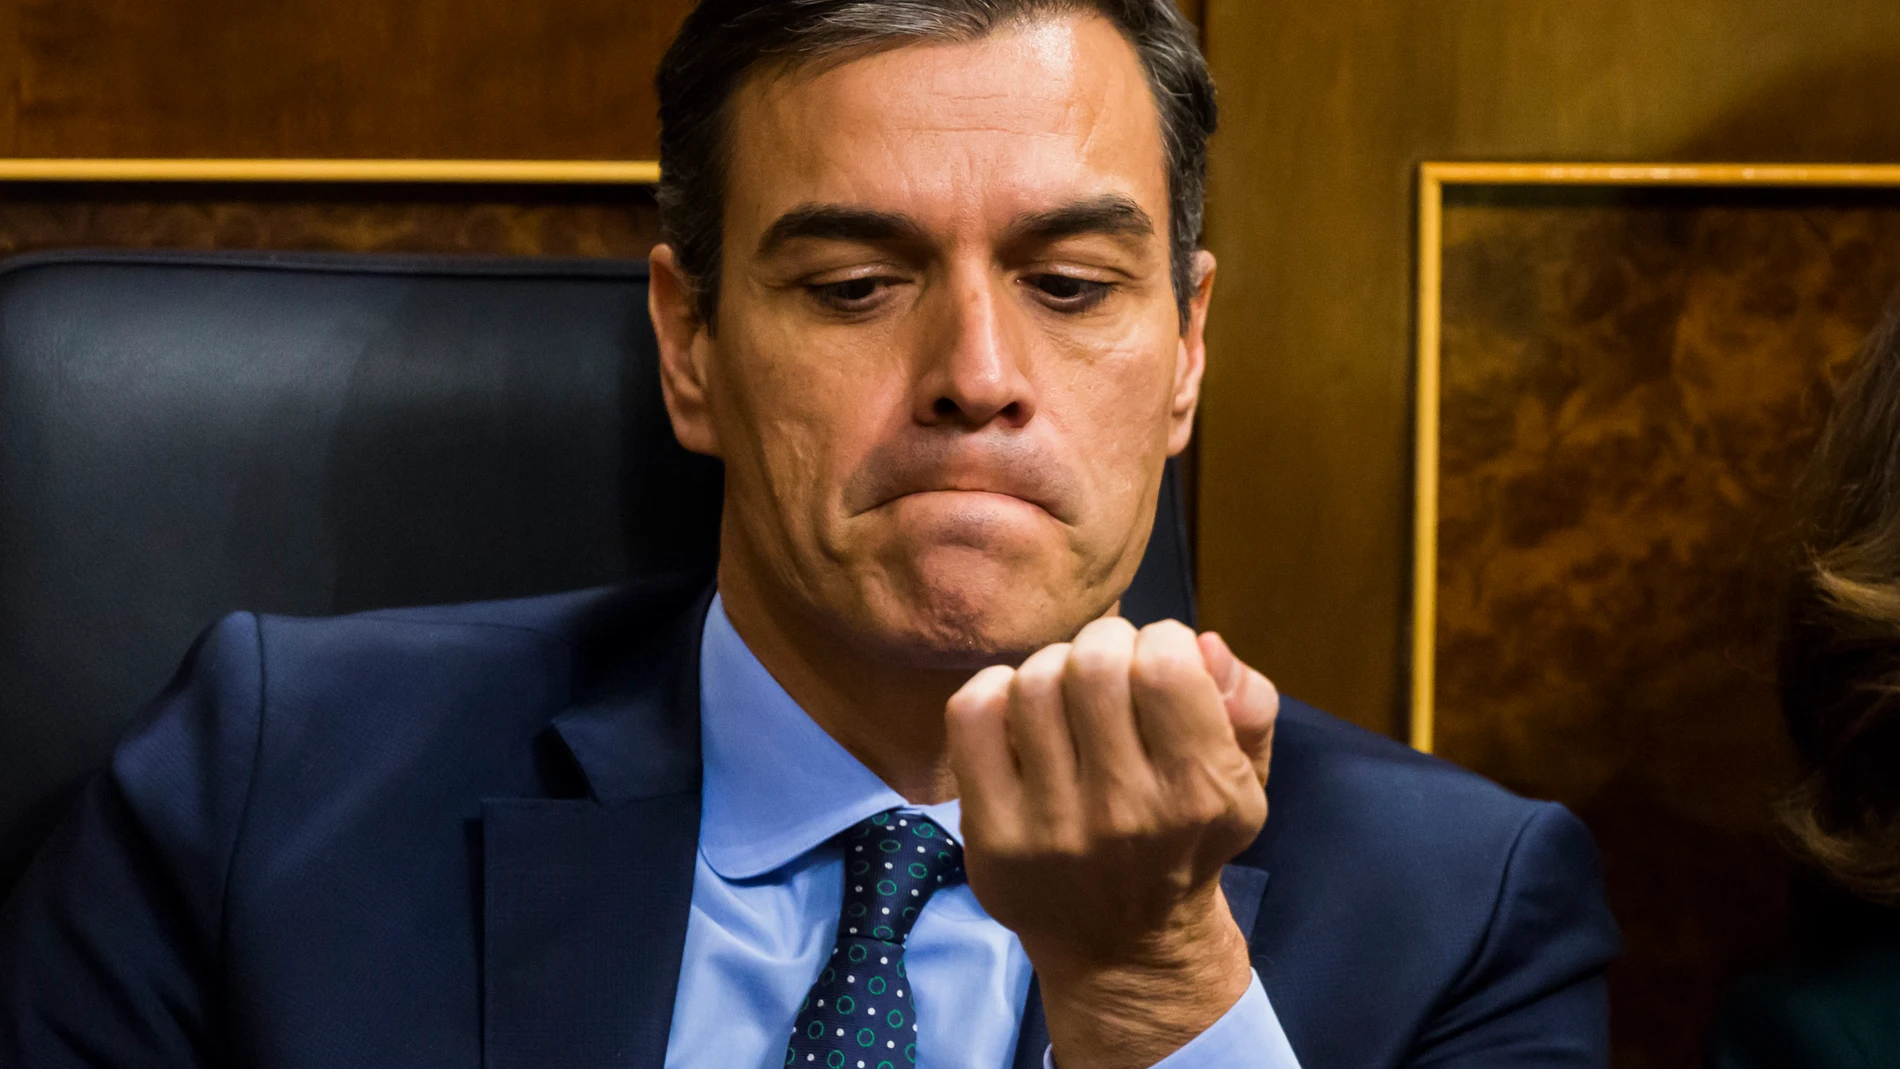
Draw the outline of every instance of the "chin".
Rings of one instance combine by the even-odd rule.
[[[1014,663],[1043,646],[1066,640],[1103,609],[1073,599],[1081,583],[1055,580],[1048,569],[980,554],[939,553],[913,563],[872,597],[873,617],[882,620],[890,655],[923,667],[972,670],[996,663]],[[1055,594],[1064,588],[1071,593],[1066,599]]]

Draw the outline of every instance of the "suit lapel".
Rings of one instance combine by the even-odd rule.
[[[585,779],[591,797],[576,799],[503,799],[483,802],[483,1024],[485,1069],[541,1069],[548,1066],[603,1066],[662,1069],[688,923],[700,821],[698,642],[711,592],[677,617],[643,634],[600,635],[598,649],[623,651],[581,685],[583,698],[551,723]],[[584,678],[598,666],[586,663]]]
[[[658,1068],[663,1064],[685,936],[698,831],[699,797],[696,791],[605,806],[592,801],[501,801],[484,803],[485,933],[485,1066],[489,1069],[535,1069],[556,1065]]]
[[[1268,881],[1268,872],[1244,863],[1235,863],[1224,867],[1221,878],[1223,891],[1238,926],[1252,949],[1254,945],[1255,927]],[[1046,1019],[1040,995],[1039,979],[1032,974],[1011,1069],[1042,1069],[1044,1054],[1050,1043]]]

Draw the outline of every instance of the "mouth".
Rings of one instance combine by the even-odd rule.
[[[1055,448],[1023,437],[986,438],[978,441],[956,436],[930,436],[900,439],[874,450],[848,481],[843,491],[847,514],[868,512],[914,498],[921,502],[936,501],[936,507],[975,509],[1030,508],[1063,524],[1074,524],[1078,489],[1068,468],[1057,461]]]
[[[1053,517],[1055,512],[1048,504],[1030,497],[1010,492],[986,489],[949,487],[919,489],[898,494],[883,504],[888,504],[906,499],[951,498],[966,499],[974,503],[993,503],[1016,507],[1030,507]]]

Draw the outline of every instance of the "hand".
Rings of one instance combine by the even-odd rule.
[[[1279,695],[1265,677],[1240,662],[1219,638],[1168,620],[1137,631],[1123,618],[1089,623],[1073,641],[1039,650],[1018,668],[993,667],[976,674],[947,704],[948,741],[961,795],[965,865],[972,888],[990,916],[1016,932],[1038,973],[1054,1048],[1063,1069],[1146,1069],[1209,1027],[1237,1001],[1251,979],[1246,946],[1219,888],[1220,868],[1259,835],[1268,812],[1264,793]]]

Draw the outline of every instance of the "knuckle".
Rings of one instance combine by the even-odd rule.
[[[1058,685],[1071,651],[1067,643],[1047,647],[1028,658],[1016,672],[1011,684],[1014,693],[1042,696]]]
[[[1241,798],[1241,803],[1237,808],[1237,817],[1242,826],[1257,828],[1263,825],[1267,816],[1268,804],[1264,791],[1255,790],[1249,792]]]
[[[1210,825],[1222,818],[1230,809],[1230,799],[1225,792],[1210,790],[1195,791],[1184,801],[1181,815],[1185,822],[1198,827]]]
[[[1103,645],[1092,644],[1086,645],[1078,644],[1069,657],[1066,667],[1065,676],[1070,683],[1092,686],[1098,686],[1115,681],[1116,676],[1125,676],[1129,670],[1130,659],[1126,651]]]
[[[1202,659],[1199,644],[1194,632],[1178,621],[1172,620],[1162,620],[1143,627],[1139,633],[1135,644],[1138,654],[1184,657],[1191,656],[1198,662]]]
[[[1042,846],[1041,855],[1051,860],[1066,863],[1080,862],[1091,854],[1089,838],[1077,828],[1065,827],[1055,832]]]
[[[1015,675],[1015,671],[1001,665],[981,671],[955,693],[946,704],[946,714],[950,719],[963,721],[978,720],[999,712],[1001,702]]]
[[[1198,766],[1190,780],[1175,796],[1174,817],[1184,824],[1196,827],[1205,827],[1217,824],[1236,812],[1245,810],[1249,795],[1264,795],[1254,777],[1250,763],[1243,761],[1217,760]]]
[[[1044,865],[1052,863],[1071,863],[1089,855],[1089,838],[1074,826],[1039,824],[1016,834],[992,841],[988,849],[992,855],[1017,863]]]
[[[1133,624],[1124,617],[1113,616],[1096,619],[1085,625],[1077,634],[1075,644],[1079,647],[1087,645],[1129,645],[1134,642],[1137,632]]]
[[[1223,785],[1231,795],[1258,791],[1260,787],[1255,771],[1253,759],[1237,747],[1224,754],[1213,770],[1215,781]]]
[[[1136,684],[1155,689],[1173,689],[1206,674],[1198,656],[1191,658],[1176,648],[1145,646],[1137,651],[1131,667],[1131,677]]]
[[[1172,619],[1164,619],[1146,625],[1140,629],[1139,634],[1142,640],[1156,639],[1167,641],[1193,640],[1195,636],[1193,631],[1180,621]]]
[[[1276,686],[1263,674],[1249,670],[1242,683],[1240,696],[1244,707],[1249,711],[1250,718],[1257,720],[1260,727],[1270,727],[1278,715],[1280,704],[1280,695]]]
[[[1277,717],[1281,700],[1281,696],[1277,687],[1270,678],[1258,672],[1253,672],[1262,704],[1269,709],[1269,717]]]
[[[1072,642],[1059,642],[1040,648],[1023,661],[1022,669],[1027,670],[1032,668],[1042,671],[1057,669],[1066,661],[1072,649]]]
[[[994,704],[971,699],[953,698],[946,706],[946,724],[952,732],[965,733],[982,730],[996,720],[999,711]]]
[[[1151,815],[1147,807],[1139,805],[1129,799],[1111,798],[1095,814],[1101,833],[1108,838],[1124,841],[1143,838],[1153,831]]]
[[[966,840],[966,857],[977,855],[997,863],[1007,865],[1019,862],[1027,856],[1019,829],[1002,822],[983,827],[982,838],[973,836]]]

